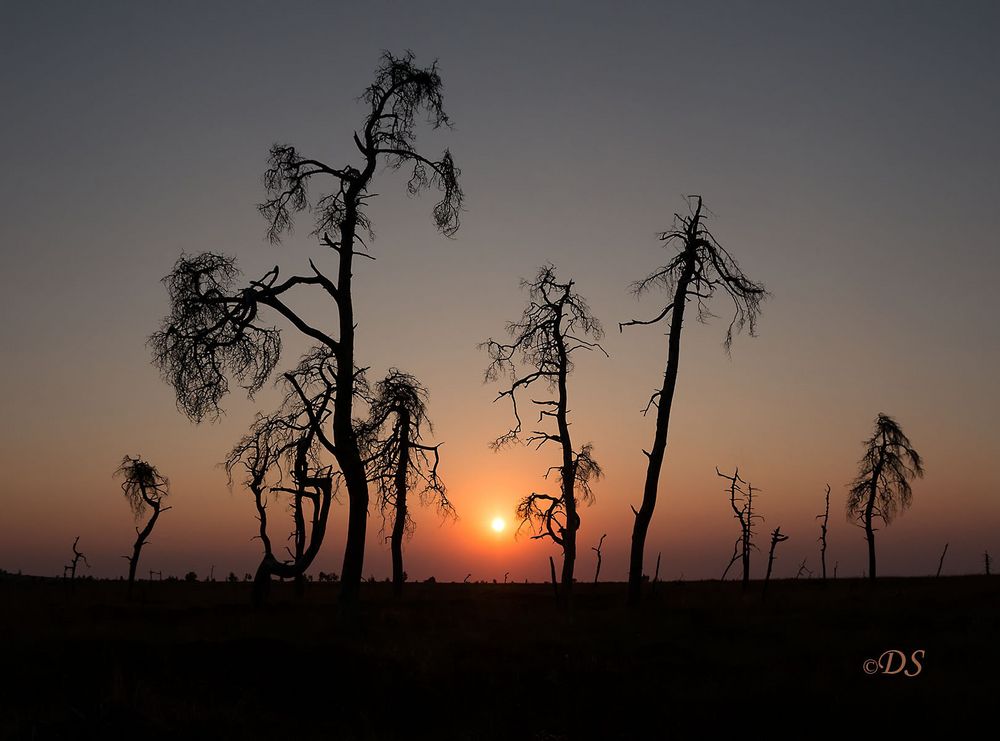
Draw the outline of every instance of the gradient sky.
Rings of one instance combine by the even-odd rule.
[[[632,298],[626,287],[666,259],[656,239],[691,192],[704,195],[718,238],[769,291],[757,338],[738,337],[730,359],[723,352],[724,321],[687,324],[668,453],[647,548],[647,570],[662,550],[664,578],[718,578],[739,530],[714,467],[734,468],[760,488],[761,541],[778,524],[791,538],[780,550],[775,574],[792,577],[804,557],[817,570],[817,523],[826,482],[833,486],[829,559],[843,575],[859,575],[866,564],[863,533],[843,515],[847,487],[877,412],[894,415],[926,460],[927,477],[914,485],[913,507],[877,536],[880,574],[933,574],[941,547],[951,542],[945,573],[980,572],[984,548],[999,554],[998,389],[1000,130],[1000,5],[968,2],[720,3],[253,3],[3,3],[0,27],[1,291],[0,569],[60,574],[76,535],[97,576],[121,575],[134,534],[130,511],[111,475],[124,454],[143,454],[171,479],[173,509],[160,520],[138,570],[251,572],[259,557],[251,497],[237,486],[230,492],[218,464],[259,407],[234,393],[221,423],[193,425],[178,412],[143,343],[168,309],[161,280],[182,251],[216,250],[235,255],[251,277],[277,263],[294,271],[316,252],[305,223],[279,248],[268,246],[258,212],[267,148],[277,139],[336,165],[357,159],[350,137],[365,113],[358,101],[383,50],[413,49],[422,65],[438,57],[454,129],[417,139],[429,153],[449,145],[462,169],[467,211],[454,241],[438,236],[429,217],[434,198],[408,199],[399,174],[380,173],[372,207],[377,261],[356,268],[359,361],[378,376],[393,365],[414,373],[428,386],[444,473],[461,520],[441,525],[432,511],[418,510],[405,564],[412,578],[543,579],[555,546],[488,530],[494,515],[511,519],[518,497],[540,487],[557,451],[491,453],[486,444],[509,426],[509,407],[491,404],[497,385],[481,383],[486,358],[475,345],[518,316],[525,300],[517,285],[547,260],[574,280],[608,331],[609,358],[581,357],[571,388],[575,439],[592,442],[607,475],[583,517],[578,577],[593,574],[592,546],[606,531],[603,577],[625,579],[633,505],[638,506],[653,421],[638,414],[663,372],[666,328],[617,329],[617,322],[657,313],[662,298]],[[340,571],[346,509],[341,503],[313,571]],[[375,516],[370,527],[365,573],[383,578],[391,569]],[[301,309],[332,323],[331,307],[320,300]],[[305,347],[287,331],[284,365]],[[270,390],[256,400],[266,412],[276,397]]]

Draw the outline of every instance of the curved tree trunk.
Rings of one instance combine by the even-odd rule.
[[[308,544],[301,550],[297,549],[296,558],[291,562],[280,562],[271,551],[270,541],[265,534],[265,519],[261,525],[262,540],[265,546],[265,553],[255,574],[252,590],[252,601],[255,606],[262,606],[270,592],[270,582],[273,575],[281,578],[298,580],[304,577],[305,572],[311,565],[319,551],[324,538],[332,499],[332,483],[330,479],[316,479],[305,484],[318,487],[321,491],[318,496],[305,496],[313,502],[313,515]]]
[[[687,292],[694,270],[694,246],[688,245],[689,258],[678,281],[672,306],[668,345],[668,357],[662,387],[658,394],[656,424],[653,445],[646,454],[648,459],[642,502],[638,510],[633,509],[635,516],[631,545],[629,572],[628,603],[634,606],[640,602],[645,543],[656,502],[659,479],[666,448],[672,401],[678,375],[680,343]]]
[[[143,492],[143,496],[148,505],[152,507],[153,513],[149,520],[141,531],[137,531],[137,538],[134,544],[132,556],[128,558],[129,563],[128,586],[128,595],[130,599],[132,595],[137,567],[141,551],[153,529],[161,511],[161,507],[159,501],[148,497]]]
[[[256,570],[252,586],[251,595],[251,601],[254,607],[261,607],[267,600],[270,593],[272,570],[270,562],[273,559],[269,556],[265,556]]]

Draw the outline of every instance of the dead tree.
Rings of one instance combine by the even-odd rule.
[[[601,537],[597,546],[591,549],[595,551],[597,559],[595,573],[594,582],[596,585],[598,581],[602,563],[602,549],[603,543],[606,537],[606,533],[601,535]]]
[[[780,527],[777,527],[772,533],[769,553],[768,564],[762,594],[766,594],[767,589],[772,572],[773,564],[775,557],[775,550],[778,543],[788,540],[788,536],[780,533]]]
[[[329,276],[311,259],[305,272],[281,279],[277,265],[258,279],[241,284],[234,259],[213,253],[181,257],[165,280],[172,309],[150,341],[155,363],[175,390],[179,408],[192,419],[217,418],[231,378],[253,395],[271,376],[279,360],[281,344],[278,328],[269,325],[262,315],[272,311],[302,335],[323,346],[336,360],[328,440],[348,493],[349,509],[340,598],[349,603],[357,600],[362,576],[369,498],[365,468],[354,427],[356,367],[355,338],[357,323],[352,289],[356,258],[374,258],[366,251],[373,234],[367,208],[375,194],[369,191],[383,164],[392,169],[413,168],[407,187],[411,195],[432,187],[442,194],[432,211],[436,227],[449,238],[457,231],[463,196],[458,180],[460,173],[447,149],[436,161],[417,151],[415,143],[417,119],[425,115],[432,128],[451,126],[443,107],[442,84],[436,64],[423,68],[415,67],[412,53],[397,57],[385,52],[372,82],[361,97],[368,111],[352,142],[360,154],[360,163],[335,166],[301,154],[293,145],[273,144],[264,180],[268,197],[258,208],[267,221],[267,236],[275,244],[292,228],[296,215],[308,209],[314,217],[312,233],[324,258],[334,263]],[[309,291],[322,293],[332,302],[336,319],[332,327],[312,321],[289,301]],[[324,319],[332,313],[327,307],[321,314]]]
[[[259,523],[257,537],[263,546],[263,555],[254,577],[251,602],[259,607],[267,599],[272,577],[294,580],[299,591],[304,587],[304,575],[318,554],[328,525],[331,503],[339,482],[338,473],[322,462],[322,452],[329,452],[333,446],[325,434],[336,388],[335,356],[322,346],[314,349],[302,358],[297,368],[282,377],[286,393],[279,410],[268,416],[258,414],[248,433],[235,446],[224,463],[231,485],[234,471],[239,464],[245,472],[244,484],[252,493]],[[269,530],[268,501],[274,495],[283,497],[291,516],[290,547],[285,548],[285,558],[276,554]],[[365,387],[363,373],[356,373],[355,390]]]
[[[411,536],[414,529],[409,494],[415,491],[424,505],[433,504],[442,517],[456,517],[455,511],[447,496],[446,488],[438,473],[440,445],[426,445],[423,441],[424,432],[434,432],[426,410],[428,390],[411,375],[392,368],[387,376],[376,384],[370,403],[369,419],[361,426],[362,449],[365,454],[369,481],[374,483],[378,496],[378,505],[383,518],[383,533],[387,520],[392,519],[390,539],[393,574],[393,594],[400,597],[404,583],[403,552],[403,536]]]
[[[799,569],[796,574],[796,579],[800,578],[804,573],[807,577],[811,578],[813,574],[812,570],[808,569],[806,565],[807,561],[807,558],[804,558],[800,564]]]
[[[762,301],[766,295],[765,287],[752,281],[744,274],[731,254],[719,244],[705,225],[706,217],[700,195],[689,200],[690,212],[686,215],[675,214],[674,227],[658,236],[665,246],[677,250],[669,262],[632,286],[634,294],[641,295],[654,288],[661,288],[672,298],[656,317],[648,320],[632,320],[619,325],[621,331],[625,326],[655,324],[669,318],[667,357],[662,383],[650,398],[643,413],[656,408],[656,424],[651,449],[643,452],[648,460],[641,505],[638,510],[632,507],[635,517],[630,554],[628,602],[634,605],[640,601],[645,543],[656,502],[660,475],[665,455],[673,398],[678,376],[681,335],[687,303],[694,300],[699,321],[711,316],[707,306],[717,291],[725,294],[732,302],[734,308],[723,346],[729,352],[734,334],[746,329],[750,335],[754,335]]]
[[[74,581],[78,563],[81,559],[89,569],[90,565],[83,553],[79,551],[77,547],[80,536],[77,536],[72,546],[73,554],[72,562],[64,567],[64,572],[63,577],[66,578],[68,572],[70,581]]]
[[[826,485],[825,508],[825,513],[816,516],[816,519],[821,519],[821,534],[819,540],[821,544],[820,552],[821,560],[822,581],[826,581],[827,577],[826,560],[827,540],[829,513],[829,504],[831,489],[829,484]]]
[[[869,557],[868,579],[876,580],[875,528],[872,523],[877,517],[887,526],[896,514],[910,506],[912,497],[910,480],[915,477],[922,477],[924,472],[922,458],[912,447],[910,441],[896,422],[882,412],[877,416],[873,435],[864,442],[865,452],[859,464],[859,473],[850,488],[847,504],[848,517],[858,520],[865,530]]]
[[[539,429],[526,434],[522,441],[538,449],[550,442],[558,445],[561,455],[560,464],[549,468],[545,476],[558,472],[560,494],[552,495],[533,492],[522,500],[516,511],[523,527],[531,528],[536,539],[549,538],[563,549],[561,580],[564,601],[571,599],[580,518],[578,505],[593,502],[592,482],[602,476],[601,468],[593,457],[591,443],[575,448],[570,435],[568,378],[574,367],[574,353],[595,350],[607,355],[599,341],[603,335],[601,326],[582,297],[574,291],[574,281],[560,283],[551,264],[542,266],[533,282],[521,281],[529,294],[529,304],[519,321],[507,324],[510,343],[488,340],[479,346],[487,351],[491,361],[485,373],[486,382],[508,375],[512,383],[494,399],[510,399],[516,424],[492,444],[495,450],[522,439],[522,421],[518,398],[539,386],[547,387],[551,397],[529,400],[539,410],[538,423],[554,423],[555,429]],[[523,375],[517,371],[519,366],[524,366]]]
[[[991,575],[991,567],[992,559],[988,551],[984,551],[984,561],[985,573],[986,577]]]
[[[760,491],[741,478],[737,468],[732,476],[722,474],[717,467],[716,474],[730,482],[727,488],[730,495],[730,501],[733,512],[741,527],[741,533],[734,545],[734,553],[722,577],[723,581],[731,567],[738,559],[742,561],[742,586],[745,590],[749,586],[750,574],[751,551],[758,548],[753,541],[753,536],[757,533],[753,530],[754,522],[763,521],[763,517],[754,513],[753,508],[753,494]]]
[[[658,552],[656,562],[655,570],[653,579],[651,585],[651,593],[655,592],[657,584],[659,583],[659,576],[661,560],[662,552]]]
[[[139,520],[148,508],[152,513],[142,529],[135,527],[137,536],[131,556],[123,556],[129,561],[128,584],[128,593],[131,597],[134,584],[136,571],[142,548],[147,542],[160,515],[171,508],[162,504],[169,491],[169,481],[152,465],[139,456],[133,457],[126,455],[114,475],[122,479],[121,488],[136,520]]]
[[[944,561],[949,545],[949,543],[946,543],[940,557],[938,566],[936,574],[937,577],[940,577]]]

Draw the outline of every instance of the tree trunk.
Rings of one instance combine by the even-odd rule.
[[[874,499],[874,494],[869,500],[865,513],[865,528],[868,550],[868,557],[869,563],[868,574],[870,580],[876,580],[876,556],[874,534],[874,530],[872,526],[872,515]]]
[[[252,606],[259,608],[266,602],[270,592],[272,569],[270,568],[269,557],[266,555],[257,568],[252,585],[251,596]]]
[[[827,579],[826,554],[827,546],[827,539],[829,511],[830,485],[827,486],[825,501],[825,511],[823,517],[823,523],[821,529],[821,557],[822,579],[825,583]]]
[[[397,598],[401,595],[404,583],[402,546],[405,533],[407,514],[407,476],[410,452],[410,440],[409,436],[410,424],[409,415],[405,408],[401,408],[397,410],[399,430],[399,457],[395,478],[396,500],[395,519],[391,536],[391,546],[393,577],[393,594]]]
[[[141,531],[137,531],[137,538],[133,547],[133,555],[129,558],[128,595],[130,599],[132,595],[138,563],[142,548],[145,544],[148,537],[151,533],[160,513],[160,505],[157,500],[146,497],[143,491],[143,498],[153,510],[152,516]]]
[[[672,306],[668,346],[668,357],[662,387],[658,394],[656,423],[653,446],[646,454],[648,459],[642,502],[638,510],[633,509],[635,516],[631,545],[629,572],[628,605],[637,605],[641,598],[641,592],[645,542],[656,502],[659,479],[666,448],[672,401],[678,374],[680,343],[687,292],[694,270],[694,245],[688,245],[689,256],[678,282]]]
[[[742,588],[745,589],[749,586],[750,574],[750,552],[749,533],[745,532],[743,537],[742,556],[742,567],[743,571],[742,580]]]
[[[334,405],[333,426],[337,462],[341,469],[348,493],[349,513],[341,581],[340,600],[349,604],[357,601],[362,579],[369,500],[367,477],[353,426],[353,400],[355,384],[355,332],[351,286],[355,233],[357,225],[357,201],[375,171],[376,160],[369,156],[366,168],[349,188],[345,198],[345,215],[340,227],[339,269],[338,276],[339,351],[337,355],[337,394]]]
[[[261,538],[265,548],[265,553],[255,575],[251,596],[252,603],[259,607],[265,602],[270,592],[270,582],[272,576],[295,579],[297,591],[300,580],[317,555],[324,539],[332,498],[332,482],[328,479],[315,479],[303,484],[320,487],[319,500],[313,495],[305,496],[313,503],[313,517],[308,544],[303,550],[297,549],[293,563],[282,563],[275,558],[271,550],[271,544],[266,532],[266,514],[263,507],[258,507],[261,518]],[[304,538],[304,530],[300,537]]]
[[[561,481],[562,494],[566,516],[565,528],[562,534],[563,564],[561,579],[563,602],[568,605],[572,599],[574,575],[577,546],[577,535],[580,521],[575,496],[575,471],[574,456],[567,417],[568,411],[567,376],[567,367],[568,363],[560,336],[561,363],[559,377],[559,398],[557,410],[557,419],[562,450]]]
[[[872,523],[878,483],[884,463],[885,450],[883,445],[880,449],[879,458],[873,470],[868,500],[864,516],[864,523],[868,548],[869,563],[868,578],[873,582],[876,578],[876,557],[874,529]]]

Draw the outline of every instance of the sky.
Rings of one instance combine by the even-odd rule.
[[[261,3],[4,3],[0,35],[0,257],[1,291],[0,569],[60,575],[77,535],[97,577],[123,575],[136,524],[112,474],[125,454],[145,456],[170,478],[172,509],[160,519],[138,567],[167,573],[250,573],[260,557],[251,496],[228,482],[219,464],[258,410],[269,411],[278,397],[269,387],[252,400],[233,392],[218,423],[192,424],[178,411],[144,344],[169,308],[161,280],[182,252],[218,251],[235,256],[249,278],[276,265],[302,271],[319,251],[305,222],[277,248],[267,243],[259,204],[268,147],[279,140],[338,167],[358,159],[350,137],[364,119],[360,96],[384,51],[413,50],[420,65],[438,59],[452,131],[419,131],[417,144],[432,154],[449,146],[462,173],[466,209],[454,240],[436,233],[430,216],[434,195],[410,199],[400,173],[379,172],[372,190],[373,255],[354,272],[359,361],[377,377],[393,366],[413,373],[427,386],[443,474],[460,519],[443,523],[432,510],[417,510],[405,564],[412,579],[543,579],[556,546],[515,534],[514,509],[522,495],[552,487],[541,475],[559,459],[555,449],[491,451],[487,445],[510,425],[509,407],[492,403],[499,387],[482,383],[487,357],[476,346],[519,316],[526,300],[518,285],[548,261],[575,284],[604,326],[609,357],[580,357],[570,387],[573,434],[591,443],[606,474],[582,516],[578,578],[592,578],[596,542],[606,533],[602,579],[623,579],[654,421],[639,414],[661,377],[666,354],[665,326],[618,329],[618,322],[659,313],[664,296],[631,296],[628,285],[669,259],[657,239],[692,193],[704,196],[715,236],[768,291],[756,338],[739,336],[726,356],[724,319],[685,325],[668,450],[646,551],[648,572],[662,553],[661,579],[719,578],[739,531],[716,468],[739,472],[760,489],[760,546],[776,525],[787,535],[774,569],[780,578],[819,568],[818,525],[826,484],[832,488],[828,560],[841,576],[859,576],[867,565],[863,532],[844,515],[847,488],[879,411],[895,417],[926,461],[926,477],[914,483],[913,506],[877,535],[880,574],[933,574],[943,545],[950,542],[944,573],[980,572],[985,549],[1000,554],[998,341],[1000,197],[999,5],[973,2],[732,2],[715,3]],[[346,515],[342,500],[312,571],[341,571]],[[365,574],[381,579],[391,571],[376,512],[369,527]],[[334,327],[331,305],[306,298],[301,311]],[[285,327],[284,368],[306,347]],[[488,525],[498,515],[509,523],[498,535]]]

